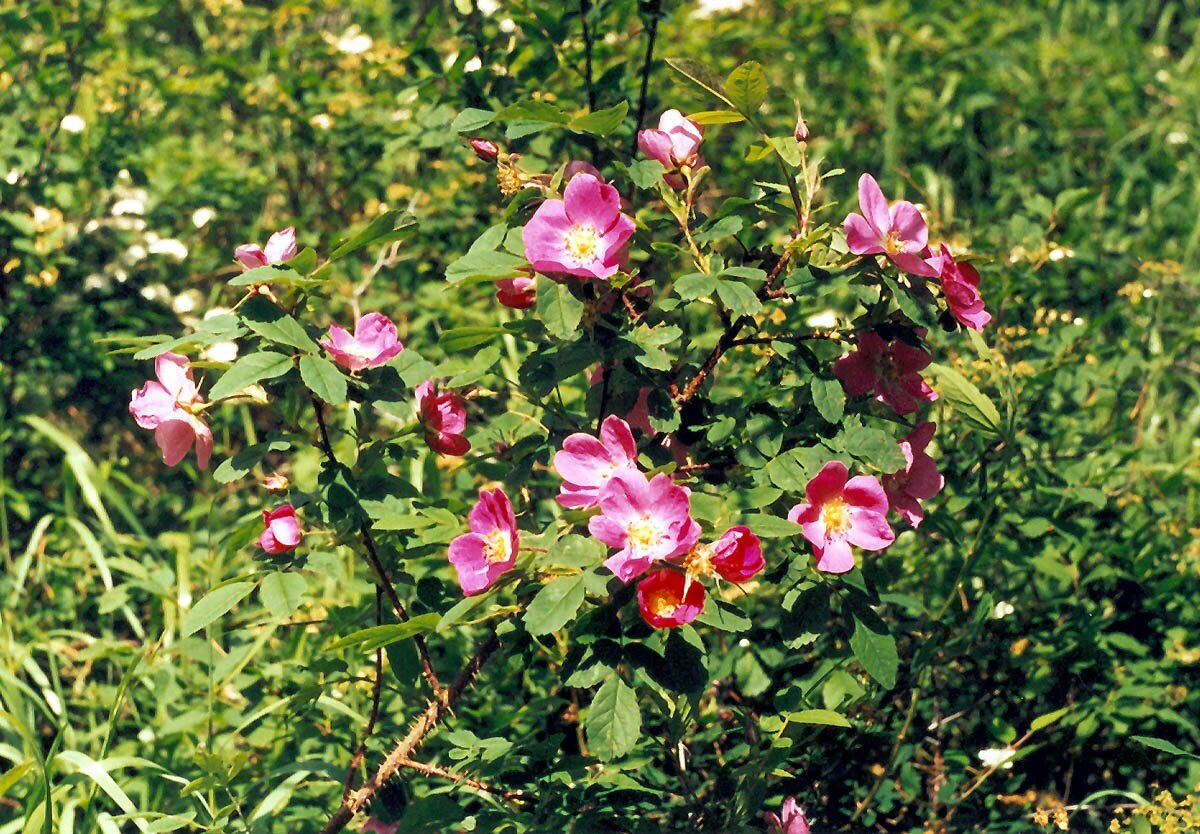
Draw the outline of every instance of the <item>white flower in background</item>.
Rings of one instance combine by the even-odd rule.
[[[805,319],[805,324],[810,327],[827,329],[836,327],[837,323],[837,314],[835,310],[827,309],[812,315]]]
[[[1188,135],[1185,131],[1175,130],[1167,134],[1166,140],[1169,144],[1176,145],[1180,145],[1185,144],[1188,140]]]
[[[140,244],[133,244],[128,249],[126,253],[129,260],[136,262],[143,260],[148,254],[147,249]],[[142,294],[146,294],[144,290]],[[150,298],[150,296],[145,297]]]
[[[312,126],[322,130],[327,130],[333,126],[333,119],[328,113],[320,113],[310,118],[310,123]]]
[[[111,282],[107,277],[102,274],[96,273],[87,276],[84,281],[84,287],[85,291],[94,292],[99,292],[109,289]]]
[[[478,71],[482,68],[482,61],[479,56],[475,56],[467,61],[463,68],[465,73],[470,73]]]
[[[182,261],[186,259],[188,255],[188,248],[181,241],[171,238],[155,239],[150,241],[148,247],[149,254],[165,255],[173,258],[178,261]]]
[[[164,284],[156,283],[142,288],[141,293],[142,297],[151,301],[159,301],[163,303],[167,303],[171,301],[171,294],[168,288]]]
[[[6,183],[12,185],[16,184],[22,176],[23,172],[16,168],[9,170],[5,177]]]
[[[1008,747],[1003,748],[991,748],[980,750],[977,755],[982,764],[986,767],[993,768],[1011,769],[1012,765],[1012,759],[1015,755],[1016,751]]]
[[[143,215],[145,211],[145,201],[144,197],[138,196],[130,196],[117,200],[113,205],[111,209],[111,214],[115,217],[125,215]]]
[[[202,228],[215,218],[217,212],[211,207],[200,207],[193,212],[191,220],[196,229]]]
[[[355,24],[346,29],[337,42],[335,47],[342,53],[354,55],[363,53],[370,49],[373,44],[373,39],[368,35],[362,32],[360,27]]]
[[[82,117],[77,114],[72,113],[66,115],[61,119],[60,124],[61,129],[70,133],[81,133],[86,127],[86,122]]]
[[[699,0],[692,16],[701,19],[708,18],[720,13],[738,11],[751,4],[752,0]]]
[[[993,618],[998,620],[1006,617],[1014,613],[1015,609],[1013,605],[1006,601],[1001,601],[995,605],[992,614]]]
[[[172,305],[173,311],[178,314],[184,314],[193,312],[199,305],[203,299],[201,293],[195,289],[189,289],[174,298]]]
[[[479,12],[485,16],[490,16],[500,9],[500,3],[496,0],[478,0],[476,6]]]
[[[210,361],[224,363],[231,363],[235,361],[238,356],[238,346],[236,342],[232,341],[227,341],[209,345],[201,349],[200,354],[201,358]]]
[[[39,227],[44,227],[52,217],[51,211],[46,207],[35,205],[32,209],[32,215],[35,225]]]
[[[515,22],[510,18],[503,18],[498,25],[501,32],[508,34],[514,32],[516,28]]]

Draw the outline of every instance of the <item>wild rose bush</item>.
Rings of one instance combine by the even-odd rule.
[[[871,172],[860,174],[857,206],[833,203],[826,181],[843,173],[809,151],[810,128],[801,117],[780,136],[758,120],[769,89],[760,65],[745,63],[722,81],[698,64],[675,62],[680,73],[717,99],[714,109],[686,115],[671,108],[632,145],[609,140],[604,158],[535,160],[526,151],[532,133],[565,129],[591,149],[630,123],[627,103],[579,115],[536,101],[461,113],[454,125],[495,174],[505,205],[445,275],[447,296],[495,295],[491,321],[447,328],[435,344],[401,336],[390,310],[347,313],[328,280],[346,256],[421,234],[410,218],[390,210],[333,246],[304,246],[305,230],[289,228],[231,254],[243,270],[228,282],[230,309],[186,336],[157,338],[136,357],[154,361],[156,378],[131,394],[130,411],[173,467],[194,447],[202,471],[213,453],[221,462],[208,477],[260,495],[259,572],[215,588],[190,609],[184,631],[206,629],[257,589],[266,596],[305,568],[309,542],[331,540],[354,552],[377,591],[374,624],[348,633],[325,633],[331,651],[368,667],[375,693],[363,739],[345,762],[345,790],[324,831],[339,831],[358,815],[371,816],[367,830],[388,831],[405,816],[388,787],[402,773],[469,787],[480,797],[471,817],[480,830],[565,830],[585,819],[607,831],[624,825],[624,795],[644,790],[626,771],[645,766],[662,775],[664,800],[646,817],[645,830],[808,832],[807,818],[787,792],[789,756],[813,728],[850,726],[824,681],[832,674],[860,691],[869,676],[881,698],[896,685],[901,664],[929,665],[931,654],[902,658],[885,617],[891,544],[937,513],[943,485],[936,453],[971,432],[999,436],[1008,429],[995,407],[964,377],[935,361],[941,343],[985,328],[987,283],[959,252],[934,242],[923,210],[908,201],[888,201]],[[468,734],[473,683],[502,655],[548,670],[555,685],[527,696],[575,733],[569,746],[534,738],[490,738],[514,767],[488,767],[488,756],[451,769],[420,754],[451,720]],[[380,710],[381,680],[405,646],[416,653],[406,697],[424,705],[405,728]],[[215,450],[210,415],[232,405],[273,413],[276,430],[252,443],[232,432]],[[755,182],[731,182],[705,162],[705,148],[750,133]],[[454,475],[455,493],[432,498],[414,461],[424,448]],[[288,460],[309,444],[323,459],[316,478],[295,477]],[[240,354],[231,364],[198,359],[204,347],[233,340]],[[717,203],[705,190],[716,179],[731,196]],[[838,638],[813,646],[831,622]]]

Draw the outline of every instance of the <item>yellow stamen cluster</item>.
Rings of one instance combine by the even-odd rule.
[[[661,536],[661,531],[658,525],[647,515],[628,523],[626,531],[628,546],[635,551],[639,550],[643,551],[649,549],[658,543]]]
[[[698,545],[684,557],[683,566],[689,578],[711,575],[715,572],[712,561],[714,553],[711,545]]]
[[[1151,830],[1165,834],[1200,831],[1200,803],[1195,795],[1189,794],[1181,799],[1176,799],[1171,792],[1163,790],[1148,804],[1132,808],[1127,816],[1123,811],[1111,821],[1108,830],[1115,833],[1138,831],[1148,821]],[[1143,817],[1145,821],[1135,824],[1135,817]],[[1200,792],[1200,785],[1195,789]]]
[[[564,247],[569,257],[581,262],[593,259],[598,253],[600,241],[597,231],[592,224],[576,224],[566,233],[563,240]]]
[[[834,533],[844,533],[851,527],[851,513],[849,505],[840,497],[831,500],[823,505],[821,511],[821,517],[827,531]]]
[[[512,552],[510,538],[504,530],[494,529],[484,537],[484,558],[490,564],[508,561]]]
[[[883,244],[886,252],[890,255],[896,255],[904,252],[904,243],[900,238],[900,232],[897,230],[890,230],[885,237]]]

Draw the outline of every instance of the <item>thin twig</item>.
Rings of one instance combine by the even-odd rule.
[[[652,69],[653,55],[657,33],[660,11],[661,0],[651,0],[647,4],[647,13],[649,17],[646,25],[647,41],[641,75],[640,91],[634,133],[634,140],[636,144],[637,134],[641,129],[644,121],[647,101],[649,77]]]
[[[403,765],[429,734],[450,711],[463,691],[473,680],[487,660],[500,646],[500,638],[494,632],[446,689],[441,690],[438,696],[431,699],[424,710],[413,723],[404,739],[400,741],[380,766],[373,777],[362,787],[345,799],[322,830],[322,834],[334,834],[341,831]]]
[[[676,402],[681,405],[689,401],[695,394],[722,357],[732,346],[741,330],[748,322],[752,321],[752,317],[743,315],[732,321],[728,326],[701,367],[691,379],[676,396]],[[768,293],[792,255],[792,249],[785,250],[764,284],[760,293]]]
[[[369,522],[365,520],[360,524],[359,533],[368,561],[376,575],[377,584],[388,598],[401,622],[408,622],[410,617],[386,571],[379,556],[370,528]],[[413,639],[420,658],[423,676],[430,686],[435,698],[440,694],[441,688],[430,658],[428,647],[422,635],[416,635]],[[319,442],[329,464],[337,465],[338,461],[333,451],[321,404],[316,395],[310,392],[310,397],[319,430]]]
[[[440,777],[485,792],[498,796],[509,802],[518,802],[528,799],[527,795],[523,791],[506,790],[446,769],[411,759],[404,759],[399,762],[401,766],[426,775]]]
[[[591,0],[580,0],[580,12],[585,52],[585,82],[588,99],[589,111],[596,111],[596,94],[593,75],[593,41],[588,19],[591,7]]]

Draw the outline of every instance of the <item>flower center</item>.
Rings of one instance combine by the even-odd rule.
[[[831,533],[844,534],[851,527],[851,513],[850,508],[842,498],[838,497],[831,500],[823,505],[821,512],[821,516],[827,531]]]
[[[644,516],[629,523],[627,527],[627,543],[632,550],[645,551],[656,545],[661,538],[661,532],[658,525],[648,516]]]
[[[494,529],[484,537],[484,558],[487,563],[493,564],[507,561],[511,555],[511,540],[505,531],[498,529]]]
[[[571,227],[565,235],[563,241],[566,252],[570,258],[580,262],[590,260],[596,257],[599,249],[599,236],[594,226],[590,224],[578,224]]]
[[[695,577],[711,575],[713,571],[712,559],[713,555],[713,549],[711,545],[698,545],[684,557],[683,566],[689,577]]]
[[[659,617],[671,617],[676,613],[678,606],[670,599],[662,595],[656,595],[650,601],[649,606],[653,614]]]
[[[889,231],[885,237],[883,244],[886,252],[890,255],[895,255],[905,252],[905,242],[901,239],[899,230],[894,229]]]

